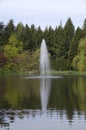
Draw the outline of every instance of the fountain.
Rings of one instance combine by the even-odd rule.
[[[45,78],[50,78],[51,79],[55,78],[59,78],[62,76],[57,76],[51,75],[51,74],[50,70],[51,72],[50,67],[50,62],[47,48],[46,43],[46,42],[43,38],[42,40],[40,50],[40,61],[39,65],[40,71],[40,75],[39,76],[37,75],[33,75],[25,78],[34,78],[32,79],[37,78],[37,79],[40,78],[38,79]]]
[[[62,76],[56,76],[50,75],[50,62],[48,54],[48,52],[45,40],[43,39],[41,43],[40,52],[40,66],[39,64],[40,70],[40,75],[38,76],[34,75],[36,76],[30,76],[25,78],[36,79],[40,79],[40,90],[41,104],[42,110],[43,112],[47,110],[47,109],[49,98],[51,87],[51,82],[52,80],[51,79],[55,78],[59,78]]]
[[[48,110],[47,109],[49,97],[50,93],[49,95],[50,91],[50,87],[51,89],[50,85],[50,83],[51,85],[49,76],[50,74],[50,63],[49,59],[48,52],[45,40],[43,39],[41,44],[40,55],[40,77],[41,75],[40,83],[40,87],[41,87],[40,91],[41,97],[41,101],[42,111]]]
[[[47,109],[49,98],[51,87],[51,82],[52,80],[50,79],[55,78],[60,78],[60,76],[52,76],[50,73],[50,62],[48,54],[48,52],[45,40],[43,39],[41,43],[40,54],[40,77],[39,75],[40,79],[40,92],[41,96],[40,94],[41,98],[41,103],[42,111],[46,111]]]
[[[48,75],[50,72],[50,63],[47,49],[45,40],[43,39],[41,44],[40,55],[40,74],[41,76]]]

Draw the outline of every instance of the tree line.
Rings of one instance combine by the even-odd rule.
[[[72,18],[68,18],[64,26],[64,28],[61,23],[54,29],[50,26],[45,28],[45,30],[42,30],[40,26],[37,29],[33,23],[30,27],[28,24],[24,25],[21,22],[16,25],[15,27],[14,22],[12,19],[5,26],[3,22],[0,22],[0,69],[9,70],[20,70],[25,72],[26,71],[39,71],[39,62],[40,48],[42,39],[45,39],[48,48],[51,64],[51,68],[54,70],[71,70],[86,71],[86,18],[83,23],[82,28],[79,27],[78,26],[76,30],[75,28],[71,19]]]

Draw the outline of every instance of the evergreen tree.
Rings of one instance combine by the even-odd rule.
[[[0,22],[0,38],[4,30],[4,26],[3,22]]]
[[[48,50],[50,53],[52,58],[56,57],[55,56],[55,39],[54,32],[51,26],[49,28],[47,27],[45,28],[44,33],[44,38],[46,41],[46,45],[47,43]]]
[[[43,36],[43,32],[40,26],[39,26],[37,30],[36,31],[36,49],[40,48],[42,40],[44,37]]]
[[[30,37],[30,28],[26,23],[26,25],[23,32],[23,48],[25,51],[29,49]]]
[[[74,35],[70,44],[68,55],[68,60],[69,68],[72,69],[71,66],[72,61],[75,56],[76,54],[77,56],[78,50],[78,45],[80,40],[83,36],[83,32],[82,29],[81,29],[78,27]]]
[[[9,38],[12,34],[13,33],[15,32],[15,27],[13,21],[14,20],[10,20],[6,27],[5,28],[3,36],[3,41],[5,45],[7,43]]]
[[[24,27],[22,23],[18,23],[18,25],[16,27],[15,32],[18,40],[23,41],[24,37],[23,32],[24,34]]]
[[[86,19],[84,20],[83,29],[86,30]]]
[[[65,39],[65,44],[64,42],[65,46],[65,54],[64,54],[66,59],[68,59],[68,53],[70,45],[71,42],[74,34],[74,29],[75,31],[74,26],[72,22],[71,18],[68,18],[68,19],[64,27],[64,31]]]
[[[64,41],[65,43],[64,35],[64,31],[62,26],[60,25],[59,27],[55,29],[55,38],[56,36],[55,41],[57,53],[56,56],[57,54],[57,58],[65,57],[64,56],[65,52],[65,48]]]
[[[56,66],[55,64],[57,71],[58,69],[61,70],[67,69],[64,67],[67,67],[63,64],[66,63],[67,65],[65,57],[65,46],[64,42],[65,44],[64,30],[62,26],[63,25],[59,25],[59,27],[55,29],[55,43],[56,57]]]
[[[3,36],[4,30],[4,26],[3,22],[0,22],[0,46],[4,45],[3,44]],[[1,46],[0,49],[1,51]]]
[[[86,36],[86,20],[85,18],[83,25],[83,32],[85,38]]]
[[[31,52],[36,50],[36,29],[34,25],[35,24],[32,24],[30,29],[29,38],[28,50]]]

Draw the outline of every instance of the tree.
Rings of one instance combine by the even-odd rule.
[[[78,53],[73,59],[73,60],[72,64],[74,69],[81,71],[86,71],[86,38],[84,38],[80,40],[78,47]]]
[[[78,49],[78,53],[83,56],[86,56],[86,38],[82,38],[79,43]]]
[[[31,61],[31,69],[34,70],[39,71],[39,64],[40,54],[40,50],[39,49],[35,49],[37,50],[33,53]],[[33,63],[33,61],[34,61],[34,62]]]
[[[0,52],[0,67],[2,67],[6,64],[7,60],[8,59],[4,56],[3,52]]]
[[[47,26],[46,29],[44,31],[44,38],[46,41],[46,43],[48,48],[49,54],[50,52],[52,59],[54,57],[55,53],[54,48],[55,50],[55,45],[54,32],[51,26],[48,28]]]
[[[4,26],[3,22],[0,22],[0,38],[1,36],[2,35],[4,30]]]
[[[31,56],[29,51],[23,51],[22,53],[17,56],[17,60],[18,66],[21,71],[26,72],[27,71],[28,73],[29,69]]]
[[[83,25],[83,32],[85,38],[86,36],[86,20],[85,18]]]
[[[18,23],[18,25],[16,27],[15,32],[18,40],[23,42],[24,40],[24,27],[22,23]]]
[[[4,54],[6,57],[7,58],[10,60],[11,58],[15,58],[22,50],[23,43],[20,41],[18,41],[15,34],[12,34],[9,39],[8,42],[10,44],[5,45],[4,50]]]
[[[37,36],[36,38],[37,30],[35,28],[34,24],[32,25],[30,26],[32,27],[28,27],[28,25],[26,25],[23,32],[23,37],[22,35],[23,39],[24,40],[22,40],[24,44],[24,46],[23,46],[25,50],[29,50],[31,53],[31,51],[35,51],[37,47]]]
[[[36,41],[37,43],[36,38],[36,29],[34,25],[35,24],[32,24],[30,30],[30,36],[29,37],[30,41],[28,47],[29,51],[32,52],[30,51],[35,51],[37,47],[36,45],[37,45]]]
[[[56,70],[62,70],[66,69],[65,64],[68,64],[66,62],[67,60],[65,58],[65,46],[64,42],[65,44],[64,34],[64,30],[61,24],[60,26],[59,24],[58,28],[56,27],[54,36],[55,36],[54,40],[55,38],[55,41],[54,54],[55,52],[54,56],[55,54],[54,61],[54,65]]]
[[[64,31],[62,26],[60,24],[59,27],[55,29],[55,37],[56,37],[55,41],[57,53],[56,56],[57,54],[57,58],[59,58],[63,57],[64,59],[65,50],[65,46],[64,41],[65,43],[64,35]]]
[[[0,50],[1,50],[3,43],[3,36],[4,30],[4,26],[3,22],[0,22]]]
[[[69,68],[72,69],[71,67],[73,67],[71,65],[72,61],[75,56],[76,54],[77,56],[78,50],[78,45],[80,40],[83,36],[83,30],[78,27],[74,35],[70,44],[68,55],[68,60]]]
[[[86,19],[84,20],[83,29],[86,30]]]
[[[36,51],[32,53],[28,51],[25,51],[20,54],[17,56],[17,60],[19,67],[19,69],[23,71],[29,73],[27,72],[34,71],[39,71],[39,52],[40,52],[38,48]]]
[[[36,30],[35,34],[36,46],[36,51],[38,47],[39,49],[41,45],[40,45],[43,38],[44,38],[43,35],[43,30],[42,32],[40,25]]]
[[[5,45],[7,43],[9,38],[12,34],[13,33],[15,32],[15,27],[13,21],[14,20],[10,20],[6,27],[5,28],[3,36],[4,42]]]
[[[72,22],[71,18],[68,18],[68,19],[64,27],[64,31],[65,41],[64,45],[65,43],[65,54],[64,54],[66,59],[68,59],[68,53],[70,45],[71,42],[74,34],[75,28],[74,30],[74,26]]]
[[[29,48],[30,38],[30,28],[26,23],[26,25],[23,31],[23,48],[26,52]]]

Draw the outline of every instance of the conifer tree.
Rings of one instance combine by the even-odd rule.
[[[7,43],[9,38],[12,34],[13,33],[15,32],[15,27],[13,21],[14,20],[10,20],[6,27],[5,28],[3,36],[4,44],[6,44]]]
[[[86,36],[86,20],[85,18],[83,25],[83,32],[85,38]]]
[[[71,18],[68,18],[68,19],[64,27],[64,31],[65,39],[65,44],[64,42],[65,46],[65,58],[68,59],[68,53],[70,45],[71,42],[74,34],[75,28],[74,30],[74,26],[72,22]]]
[[[71,67],[71,63],[73,59],[75,56],[76,54],[77,56],[78,50],[78,45],[80,40],[83,36],[83,32],[82,29],[81,29],[78,27],[74,35],[70,44],[68,55],[68,60],[69,68],[72,69]]]
[[[4,45],[3,44],[3,36],[4,30],[4,26],[3,22],[0,22],[0,46]],[[0,48],[0,50],[1,50],[1,49]]]

